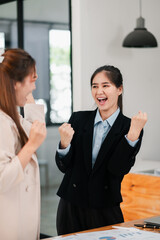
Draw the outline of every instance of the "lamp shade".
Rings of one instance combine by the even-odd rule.
[[[132,32],[127,35],[123,42],[123,47],[129,47],[140,48],[144,48],[157,47],[158,46],[157,41],[153,34],[148,31],[147,30],[144,26],[144,22],[145,22],[144,18],[140,17],[137,20],[137,24],[136,28]]]

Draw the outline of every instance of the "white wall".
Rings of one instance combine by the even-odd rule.
[[[160,86],[159,74],[160,54],[160,48],[140,49],[135,49],[123,48],[122,44],[124,37],[136,27],[136,20],[139,16],[139,0],[133,0],[72,0],[72,24],[73,46],[73,97],[74,110],[90,109],[93,107],[93,103],[90,92],[90,77],[96,68],[105,64],[111,64],[117,66],[122,72],[124,79],[124,95],[123,99],[124,111],[125,114],[130,117],[138,112],[138,110],[146,111],[148,114],[148,122],[145,128],[145,132],[141,151],[139,154],[139,158],[146,160],[155,160],[160,161],[159,140],[159,129],[160,115],[159,110],[160,96],[159,92]],[[145,27],[156,36],[159,46],[160,44],[160,28],[159,24],[160,20],[160,13],[159,15],[160,4],[160,0],[146,0],[142,2],[142,15],[146,21]]]

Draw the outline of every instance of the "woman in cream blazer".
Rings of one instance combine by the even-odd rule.
[[[14,49],[8,50],[3,54],[3,60],[0,64],[0,87],[1,91],[0,102],[0,239],[7,240],[35,240],[39,239],[40,225],[40,190],[39,169],[37,159],[35,152],[45,138],[46,134],[46,130],[44,122],[44,115],[43,106],[35,104],[34,100],[31,93],[35,88],[35,82],[37,78],[35,67],[35,62],[29,54],[22,50],[18,49]],[[19,115],[15,106],[24,106],[25,119]]]

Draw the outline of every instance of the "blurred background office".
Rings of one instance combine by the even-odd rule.
[[[93,109],[94,105],[91,97],[89,80],[91,75],[96,68],[105,64],[112,64],[121,69],[124,79],[123,110],[126,115],[131,116],[139,110],[146,111],[149,117],[148,123],[145,130],[145,134],[142,147],[137,159],[137,168],[142,169],[154,164],[155,167],[160,167],[159,140],[159,129],[160,115],[159,110],[160,96],[159,92],[160,86],[159,76],[160,48],[158,47],[127,48],[122,46],[125,36],[136,27],[136,19],[142,15],[145,19],[145,26],[156,38],[158,45],[160,44],[160,0],[142,0],[140,5],[140,0],[46,0],[0,0],[0,48],[10,48],[19,47],[23,48],[27,51],[36,59],[38,76],[37,87],[34,96],[37,102],[44,103],[46,113],[47,133],[47,137],[44,143],[38,151],[38,155],[40,167],[42,195],[41,224],[41,232],[54,236],[56,235],[55,220],[58,199],[56,192],[63,176],[56,167],[54,157],[58,141],[59,141],[58,126],[67,120],[73,111],[89,109]]]

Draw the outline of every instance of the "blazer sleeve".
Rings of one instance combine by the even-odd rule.
[[[126,136],[122,137],[122,138],[115,149],[113,154],[108,164],[108,169],[112,174],[120,176],[127,174],[130,170],[133,165],[134,165],[136,156],[139,151],[141,145],[143,133],[143,130],[142,130],[139,137],[139,140],[135,147],[130,146],[125,137]]]
[[[18,157],[17,157],[15,153],[16,149],[16,144],[18,140],[18,137],[16,131],[14,131],[14,124],[9,121],[5,118],[1,118],[0,131],[0,193],[6,192],[21,182],[24,178],[24,174],[23,169]]]
[[[60,157],[57,151],[56,152],[55,158],[57,166],[61,172],[65,173],[68,168],[69,168],[72,163],[72,147],[74,140],[74,135],[73,138],[71,142],[71,146],[69,151],[64,157]],[[69,122],[75,131],[74,126],[74,121],[75,113],[73,113],[70,118],[68,122],[68,124]]]
[[[0,193],[8,191],[21,182],[24,178],[24,172],[21,164],[19,159],[17,155],[17,147],[19,143],[19,135],[18,130],[15,124],[12,119],[9,118],[9,116],[2,116],[0,120],[1,124],[0,125]],[[32,104],[28,104],[25,108],[25,115],[26,119],[22,118],[22,116],[20,117],[20,121],[27,135],[29,135],[29,132],[33,121],[36,120],[43,121],[44,123],[44,113],[43,106],[41,105]]]

